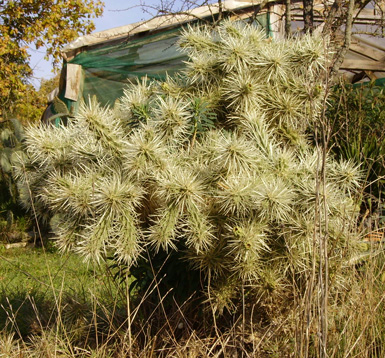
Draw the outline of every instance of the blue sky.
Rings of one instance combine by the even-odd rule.
[[[144,1],[136,0],[104,0],[105,5],[103,17],[94,20],[96,27],[96,31],[101,31],[112,28],[136,22],[147,19],[151,17],[151,15],[143,11],[140,5],[140,3]],[[155,6],[160,3],[160,0],[147,0],[144,2],[150,6]]]
[[[94,22],[96,27],[95,31],[100,31],[136,22],[150,18],[151,14],[144,12],[140,6],[142,0],[104,0],[105,5],[103,17],[94,19]],[[38,88],[42,78],[47,79],[53,77],[51,61],[44,61],[44,51],[42,49],[38,51],[31,50],[31,64],[34,71],[34,77],[32,83]],[[160,3],[160,0],[147,0],[144,2],[150,6],[155,6]]]

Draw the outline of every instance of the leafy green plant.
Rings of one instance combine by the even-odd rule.
[[[363,198],[361,211],[364,218],[368,216],[375,222],[369,225],[369,230],[377,229],[381,219],[383,202],[385,194],[385,116],[385,96],[383,88],[373,82],[358,86],[346,85],[336,86],[330,99],[330,106],[328,110],[328,115],[333,125],[331,143],[334,151],[341,159],[350,160],[359,165],[365,177],[366,185],[363,192]]]
[[[14,201],[16,196],[14,184],[12,178],[12,160],[11,158],[14,151],[21,150],[21,143],[23,139],[23,128],[20,122],[16,119],[11,119],[11,120],[4,122],[1,129],[0,138],[1,138],[0,151],[1,179],[8,184],[9,190],[9,194]]]
[[[12,163],[14,154],[22,150],[22,142],[24,135],[23,127],[17,119],[12,119],[3,123],[0,133],[0,204],[1,232],[0,236],[2,241],[17,241],[25,238],[25,231],[29,228],[31,224],[28,217],[18,201],[19,197],[16,183],[12,175],[13,173]]]

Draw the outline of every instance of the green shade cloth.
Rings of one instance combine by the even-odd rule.
[[[64,98],[64,93],[60,93],[60,98],[66,103],[70,111],[75,112],[81,99],[86,100],[94,95],[102,105],[113,105],[115,101],[123,95],[123,91],[128,81],[145,76],[156,79],[163,80],[167,74],[171,76],[185,67],[183,62],[188,58],[178,49],[177,42],[182,26],[150,35],[143,34],[134,40],[121,40],[87,49],[74,57],[69,63],[82,65],[82,75],[79,100],[75,102]],[[253,23],[265,29],[268,37],[271,33],[269,22],[269,14],[265,13],[257,16]]]

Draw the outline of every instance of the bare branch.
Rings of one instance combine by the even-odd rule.
[[[343,61],[346,54],[349,49],[351,42],[352,31],[353,19],[355,7],[355,0],[350,0],[347,12],[347,15],[344,36],[344,43],[342,47],[338,50],[331,68],[330,75],[331,78],[335,77]]]
[[[291,0],[285,0],[285,33],[286,37],[290,37],[291,33],[291,20],[292,22],[291,15]]]
[[[307,33],[312,33],[314,28],[314,15],[313,0],[303,0],[303,10],[304,28],[304,32]]]

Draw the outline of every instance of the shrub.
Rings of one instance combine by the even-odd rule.
[[[2,122],[0,129],[0,233],[0,242],[6,242],[19,241],[27,238],[25,231],[32,225],[27,214],[18,201],[18,192],[17,187],[12,175],[13,171],[12,166],[12,157],[17,152],[21,151],[23,136],[23,128],[20,122],[16,118],[11,120]]]
[[[362,217],[369,231],[378,229],[384,223],[384,200],[385,190],[384,186],[385,170],[385,97],[383,87],[375,82],[356,85],[343,84],[333,89],[330,99],[330,106],[328,110],[328,116],[332,125],[331,146],[338,157],[346,160],[350,160],[359,165],[361,170],[364,174],[366,184],[363,190],[363,198],[361,206]]]

